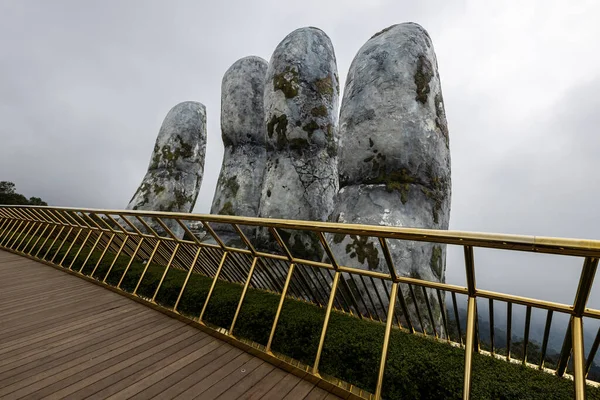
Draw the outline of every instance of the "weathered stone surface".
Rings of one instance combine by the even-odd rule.
[[[221,127],[224,146],[224,156],[220,174],[212,204],[211,213],[216,214],[257,217],[258,213],[266,160],[264,109],[263,100],[266,74],[268,63],[260,57],[250,56],[236,61],[226,72],[222,81],[221,114]],[[216,231],[227,244],[231,240],[239,240],[239,236],[231,227],[221,226]],[[254,240],[254,229],[242,228],[244,232]]]
[[[264,97],[267,155],[267,160],[259,213],[260,217],[326,221],[333,208],[333,199],[338,190],[336,140],[339,88],[337,69],[333,46],[327,35],[318,28],[309,27],[295,30],[278,45],[273,54],[267,72]],[[314,250],[321,251],[320,245],[307,235],[293,233],[285,238],[292,247],[305,249],[307,254],[315,254]],[[259,243],[267,243],[268,232],[259,229],[258,235]]]
[[[435,53],[427,32],[416,23],[404,23],[387,28],[374,36],[359,50],[351,65],[346,83],[340,116],[339,165],[340,187],[332,220],[337,222],[441,229],[448,229],[450,210],[451,186],[449,138]],[[437,282],[445,280],[445,246],[431,243],[390,241],[389,246],[398,274]],[[360,265],[365,269],[389,272],[378,242],[336,235],[328,238],[341,264]],[[426,328],[431,333],[431,325],[421,288],[415,291]],[[441,309],[434,291],[429,296],[438,333],[441,325]],[[407,289],[404,295],[409,306],[412,323],[419,327]]]
[[[168,113],[160,129],[146,175],[126,208],[130,210],[144,210],[182,212],[191,212],[195,204],[203,178],[206,144],[206,113],[204,104],[188,101],[176,105]],[[169,221],[164,221],[180,238],[183,234],[183,229],[176,223]],[[165,231],[159,224],[151,224],[152,228],[160,232]]]

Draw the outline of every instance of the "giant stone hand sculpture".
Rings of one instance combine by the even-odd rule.
[[[266,149],[265,145],[266,127],[264,121],[263,97],[268,63],[260,57],[250,56],[236,61],[226,72],[222,81],[221,114],[221,128],[224,147],[224,157],[211,209],[211,214],[246,216],[256,217],[258,213],[266,160]],[[216,232],[227,243],[240,240],[239,236],[229,226],[217,225]],[[249,239],[254,239],[254,229],[242,228]]]
[[[191,212],[195,204],[203,178],[206,144],[206,113],[204,104],[188,101],[176,105],[168,113],[160,129],[147,172],[140,185],[126,208],[130,210],[150,210],[154,211]],[[165,220],[165,224],[180,238],[183,234],[183,228],[173,221]],[[157,223],[153,221],[149,226],[160,233],[164,233],[164,229]],[[139,222],[135,225],[140,226]]]
[[[267,160],[259,212],[260,217],[326,221],[333,209],[333,199],[338,190],[336,140],[339,88],[336,61],[332,44],[327,35],[318,28],[309,27],[295,30],[284,38],[274,51],[267,71],[264,98],[267,152]],[[319,258],[322,251],[320,243],[310,235],[281,231],[288,245],[298,250],[297,256],[308,255]],[[272,241],[267,230],[259,230],[257,240],[265,246]]]
[[[430,37],[422,27],[413,23],[404,23],[386,28],[374,36],[361,48],[352,63],[348,75],[341,107],[339,161],[340,188],[332,217],[334,222],[443,229],[448,229],[451,189],[449,137],[436,58]],[[433,243],[390,241],[389,247],[398,274],[437,282],[445,280],[445,246]],[[365,269],[388,272],[388,268],[378,243],[355,236],[331,235],[328,240],[342,265],[354,265],[358,262]],[[423,318],[425,327],[430,333],[435,326],[439,335],[443,333],[441,316],[445,306],[440,307],[435,292],[428,292],[434,320],[433,327],[429,318]],[[411,297],[406,289],[404,294],[413,324],[418,325]],[[426,314],[424,292],[417,287],[416,296],[422,314]],[[383,288],[377,287],[383,295]]]

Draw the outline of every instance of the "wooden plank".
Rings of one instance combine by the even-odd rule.
[[[103,368],[99,369],[93,368],[86,372],[83,379],[77,380],[69,379],[72,383],[60,390],[54,392],[50,395],[45,395],[43,399],[54,400],[63,399],[64,397],[100,380],[132,366],[156,354],[156,351],[162,350],[158,345],[134,356],[120,361],[107,368]],[[180,360],[177,360],[182,363],[187,361],[198,353],[198,347],[202,348],[206,343],[203,339],[204,334],[201,332],[190,332],[192,336],[186,337],[183,335],[169,339],[170,344],[163,348],[171,353],[178,353]],[[134,385],[130,385],[128,390],[134,393],[137,389]],[[183,357],[183,353],[192,352],[187,357]]]
[[[304,380],[300,380],[298,383],[283,399],[290,400],[300,399],[304,399],[311,391],[315,386],[314,384]]]
[[[249,374],[247,375],[235,385],[230,388],[221,394],[217,399],[220,400],[229,400],[238,399],[241,395],[249,390],[261,380],[275,368],[274,366],[268,363],[264,362]]]
[[[13,362],[0,362],[0,388],[2,385],[2,381],[7,378],[19,374],[23,377],[26,377],[26,372],[37,367],[41,366],[45,368],[50,368],[58,363],[62,363],[76,358],[81,355],[91,353],[97,349],[102,348],[106,349],[113,343],[123,338],[114,334],[131,336],[138,332],[147,332],[147,328],[153,328],[156,321],[149,316],[144,315],[139,318],[129,318],[122,320],[120,324],[114,326],[98,327],[87,336],[83,336],[78,339],[68,342],[61,346],[54,347],[49,349],[41,349],[41,351],[31,354],[26,354],[25,357]]]
[[[154,398],[203,399],[266,399],[324,399],[329,393],[292,374],[283,371],[264,361],[188,325],[100,287],[39,263],[0,250],[0,288],[0,397],[9,399],[25,397],[29,399],[132,398],[138,400]]]
[[[245,399],[250,400],[259,399],[284,378],[288,374],[282,370],[275,368],[255,385],[249,390],[241,395],[238,399]]]
[[[213,363],[215,364],[219,364],[218,368],[211,374],[200,380],[194,385],[184,392],[175,398],[180,400],[187,399],[193,399],[220,380],[225,376],[229,374],[249,360],[253,356],[243,352],[228,362],[222,363],[222,359],[220,358]]]
[[[98,381],[64,398],[66,399],[99,398],[103,399],[126,388],[132,384],[148,376],[166,364],[168,365],[174,358],[179,357],[181,352],[174,353],[167,349],[141,361],[134,366],[122,370]],[[209,342],[203,347],[210,352],[211,352],[223,345],[223,343],[209,336],[201,340]],[[154,388],[158,383],[150,387]],[[201,360],[207,359],[204,356]]]
[[[214,399],[233,386],[237,385],[237,383],[254,371],[258,367],[265,363],[260,358],[253,357],[240,367],[235,369],[232,373],[222,377],[221,379],[201,393],[195,398],[200,399]]]
[[[289,373],[260,399],[275,400],[282,399],[299,383],[300,379],[294,375]]]
[[[317,386],[314,386],[312,390],[306,395],[305,399],[308,400],[322,400],[327,396],[331,394]]]
[[[213,372],[217,367],[218,360],[229,360],[241,354],[241,350],[234,348],[228,344],[224,344],[206,355],[195,363],[175,373],[180,377],[184,376],[186,377],[178,381],[176,385],[169,386],[160,393],[160,398],[165,398],[172,399],[192,386],[199,380]],[[96,395],[91,398],[95,399],[106,398],[104,397],[97,397]],[[158,385],[162,384],[159,381]],[[118,396],[113,397],[118,399]]]

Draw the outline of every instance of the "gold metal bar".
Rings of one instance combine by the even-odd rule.
[[[254,257],[245,283],[241,294],[239,302],[228,332],[228,335],[232,335],[234,327],[240,312],[246,293],[251,281],[252,277],[258,258]]]
[[[151,235],[157,238],[162,238],[156,231],[141,218],[141,216],[135,215],[136,219],[146,228]]]
[[[36,228],[36,230],[39,229],[40,224],[38,221],[34,221],[27,231],[23,236],[15,248],[16,251],[19,251],[19,249],[27,237],[30,236],[31,232]]]
[[[327,306],[324,320],[320,339],[314,364],[311,372],[315,375],[318,375],[318,369],[322,351],[325,339],[331,312],[336,294],[338,284],[340,275],[340,271],[336,271],[332,285],[331,292]]]
[[[378,377],[376,387],[375,395],[375,399],[377,400],[381,399],[382,386],[388,350],[389,343],[393,321],[395,302],[397,295],[398,282],[392,282],[390,300],[387,317],[383,344]]]
[[[58,265],[62,267],[63,265],[63,263],[70,252],[72,248],[77,241],[77,240],[84,229],[82,227],[76,234],[74,239],[71,242],[64,255]]]
[[[210,287],[209,291],[205,300],[203,307],[199,316],[198,319],[199,322],[202,322],[207,306],[211,297],[217,281],[222,270],[228,254],[230,254],[228,252],[224,252],[222,256],[221,260]]]
[[[571,319],[572,330],[571,328],[572,335],[573,351],[573,372],[574,378],[575,400],[585,400],[585,371],[584,373],[585,365],[583,335],[583,325],[582,318],[574,315]]]
[[[36,236],[39,230],[44,224],[41,222],[36,222],[35,229],[31,235],[29,231],[28,236],[29,238],[23,247],[21,251],[21,253],[25,254],[25,251],[27,248],[32,239]],[[24,237],[21,243],[17,246],[17,250],[19,249],[27,237]]]
[[[284,251],[287,258],[290,262],[293,262],[293,256],[283,240],[280,235],[276,228],[270,227],[269,230],[278,243],[282,248]]]
[[[20,220],[10,236],[5,242],[4,245],[5,247],[9,248],[9,244],[12,240],[12,239],[19,231],[21,227],[25,222],[25,220]]]
[[[76,260],[85,246],[88,240],[92,233],[92,230],[88,230],[87,234],[77,252],[75,256],[71,262],[68,268],[70,270],[71,270]]]
[[[54,260],[64,245],[64,244],[70,236],[71,233],[73,229],[73,227],[70,227],[66,235],[58,247],[56,251],[50,261],[52,263],[54,263]]]
[[[52,235],[52,234],[58,225],[53,225],[51,230],[38,250],[35,255],[35,256],[37,259],[40,252],[45,246],[46,243]]]
[[[270,353],[272,343],[280,315],[289,286],[295,267],[295,263],[291,263],[281,295],[280,299],[272,327],[268,341],[265,351]]]
[[[95,273],[97,269],[101,263],[105,255],[114,239],[116,233],[112,233],[110,237],[108,242],[104,248],[95,266],[90,275],[93,279]]]
[[[586,257],[582,270],[577,291],[576,294],[573,307],[573,312],[575,316],[580,317],[582,316],[592,287],[599,260],[598,258]]]
[[[463,393],[463,399],[468,400],[470,397],[473,353],[475,341],[476,329],[476,320],[477,316],[476,309],[476,287],[473,246],[464,246],[464,252],[466,276],[468,295],[468,302],[466,335],[465,354],[464,380]]]
[[[106,280],[111,272],[116,262],[124,248],[129,238],[129,236],[125,236],[125,237],[122,241],[121,245],[109,267],[109,268],[102,281],[104,283],[106,283]]]
[[[173,311],[177,312],[177,308],[184,292],[186,286],[189,280],[195,266],[202,250],[204,248],[200,247],[199,246],[195,255],[192,263],[189,267],[186,277],[181,289],[174,306]]]
[[[495,347],[494,342],[495,334],[494,329],[495,331],[494,322],[494,316],[493,299],[489,299],[489,314],[490,322],[489,320],[490,326],[490,334],[491,354],[494,355],[495,353]]]
[[[587,376],[592,365],[594,361],[595,356],[599,346],[600,346],[600,328],[599,328],[595,337],[595,339],[588,355],[585,368],[585,376]]]
[[[56,242],[65,228],[65,226],[61,226],[61,227],[58,233],[54,238],[52,241],[52,242],[44,254],[45,255],[41,258],[45,260],[47,256],[50,251],[53,247]]]
[[[98,236],[90,250],[86,258],[80,268],[77,272],[81,274],[91,256],[95,250],[104,232],[102,231],[98,233]]]
[[[134,295],[137,295],[137,291],[155,255],[161,243],[161,239],[158,239],[156,245],[155,245],[151,254],[140,277],[136,286],[133,292]]]
[[[409,331],[414,334],[416,332],[411,320],[410,317],[408,309],[401,287],[399,285],[398,289],[400,305],[401,305],[402,311],[405,317]]]
[[[4,231],[3,230],[2,238],[0,238],[0,246],[4,246],[4,242],[6,241],[7,237],[9,237],[13,229],[20,221],[21,220],[15,219],[9,222],[6,227]]]
[[[17,235],[14,240],[10,246],[10,248],[16,249],[15,245],[18,242],[22,235],[26,235],[26,233],[25,232],[31,229],[30,225],[33,224],[33,221],[27,221],[25,225],[20,231]]]
[[[369,226],[353,224],[345,224],[310,221],[278,220],[274,219],[213,215],[197,215],[181,213],[151,212],[147,211],[144,215],[153,216],[179,217],[189,220],[223,223],[234,223],[257,226],[274,227],[285,229],[316,230],[332,233],[354,234],[405,240],[411,240],[473,246],[545,253],[564,254],[583,256],[598,256],[600,252],[600,241],[571,239],[536,237],[519,235],[506,235],[440,230],[376,226]],[[138,215],[142,213],[134,211],[80,209],[63,207],[54,207],[54,209],[77,211],[112,213],[121,213],[127,215]]]
[[[409,291],[417,316],[417,318],[421,327],[422,331],[423,334],[427,335],[426,329],[422,319],[418,304],[412,285],[409,284],[408,287],[409,287]]]
[[[572,349],[572,323],[571,319],[573,318],[571,315],[567,329],[559,357],[557,364],[556,372],[557,376],[562,377],[567,369],[568,362],[570,358]]]
[[[10,248],[14,248],[15,244],[19,241],[19,239],[27,230],[33,222],[34,221],[30,221],[26,220],[25,223],[25,224],[17,233],[17,234],[12,242],[13,243],[9,245]]]
[[[539,369],[543,369],[544,365],[544,361],[546,354],[549,336],[551,325],[552,320],[553,312],[552,310],[548,310],[547,315],[545,326],[543,339],[541,351],[541,355],[540,360]]]
[[[144,240],[144,239],[145,238],[141,237],[125,269],[117,285],[117,288],[120,289],[121,287],[122,282],[127,273],[129,269],[136,257],[138,252],[141,247]]]
[[[434,319],[430,303],[428,294],[425,287],[422,287],[423,293],[425,300],[429,318],[430,318],[434,335],[436,338],[439,337],[436,327],[436,323]]]
[[[237,232],[241,239],[244,243],[253,256],[253,257],[257,257],[256,254],[256,250],[247,237],[236,223],[231,226],[233,226],[236,232]]]
[[[527,352],[529,341],[530,326],[531,318],[531,311],[532,309],[529,305],[526,309],[526,313],[525,328],[524,332],[523,349],[523,359],[522,361],[523,365],[526,365],[527,359]]]
[[[472,366],[472,360],[474,347],[475,325],[475,319],[476,315],[475,312],[476,298],[470,296],[468,299],[466,343],[465,350],[464,384],[463,387],[463,399],[468,400],[470,397],[471,384]]]
[[[219,236],[220,235],[217,235],[213,229],[208,223],[203,220],[202,219],[202,223],[205,228],[209,233],[215,240],[220,247],[225,250],[230,251],[235,250],[227,248]]]
[[[45,227],[37,238],[33,245],[30,249],[28,253],[26,254],[31,255],[32,255],[33,250],[35,249],[38,243],[44,235],[44,234],[46,231],[51,225],[45,225]]]
[[[506,357],[508,362],[510,360],[511,352],[511,339],[512,335],[511,331],[512,323],[512,304],[509,300],[509,302],[507,302],[507,333],[506,331],[507,336],[506,340],[507,344],[507,352]]]
[[[177,243],[170,259],[169,260],[164,272],[161,278],[153,296],[151,300],[152,303],[155,303],[155,300],[158,293],[166,276],[180,246],[180,245],[181,244]]]

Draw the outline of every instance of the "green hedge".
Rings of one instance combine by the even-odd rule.
[[[462,399],[464,350],[433,340],[394,329],[392,332],[384,380],[383,397],[389,399]],[[385,328],[383,324],[360,319],[334,311],[331,316],[320,365],[321,372],[341,379],[374,393]],[[571,381],[532,369],[474,353],[472,392],[472,399],[573,399],[573,385]],[[324,308],[286,298],[272,346],[273,350],[284,354],[309,365],[313,365],[324,316]],[[265,291],[249,289],[233,334],[266,345],[279,299],[278,295]],[[207,308],[204,320],[229,329],[242,289],[241,285],[219,281]],[[178,311],[191,316],[199,316],[212,279],[193,273],[178,307]],[[156,299],[158,303],[170,308],[174,305],[186,275],[184,271],[170,269]],[[162,266],[151,264],[137,293],[146,297],[152,297],[164,270]],[[134,261],[122,284],[122,289],[132,292],[145,266]],[[116,286],[129,260],[129,257],[120,256],[106,282]],[[115,255],[106,254],[94,277],[103,279]],[[91,256],[83,272],[90,275],[101,253],[96,251]],[[588,386],[587,393],[589,399],[600,399],[600,390]],[[78,270],[89,250],[84,249],[72,269]],[[77,250],[72,249],[64,264],[69,265]],[[64,246],[54,262],[60,261],[67,246]],[[58,244],[49,253],[54,254]]]

